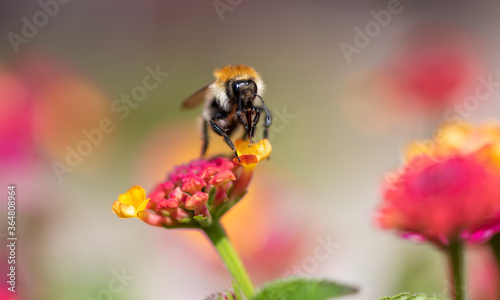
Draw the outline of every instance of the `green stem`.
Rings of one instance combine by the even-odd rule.
[[[496,262],[498,270],[500,270],[500,234],[497,234],[493,236],[489,242],[489,243],[491,247],[492,251],[496,258]],[[500,285],[500,281],[498,281],[497,284],[497,291],[500,292],[500,288],[499,290]]]
[[[241,289],[244,295],[249,299],[254,295],[254,287],[250,279],[242,262],[227,236],[224,229],[218,221],[216,221],[209,227],[203,228],[204,231],[213,244],[232,276]]]
[[[464,244],[460,241],[452,241],[448,247],[448,255],[450,267],[450,280],[453,285],[453,289],[452,294],[454,300],[463,300],[466,298],[465,293],[465,288],[464,265]]]
[[[500,267],[500,234],[495,234],[497,235],[493,236],[489,242],[493,252],[496,258],[498,266]]]

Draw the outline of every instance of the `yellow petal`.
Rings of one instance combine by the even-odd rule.
[[[128,204],[120,203],[119,201],[115,201],[115,202],[112,207],[113,212],[114,212],[121,218],[130,218],[138,216],[134,207]]]
[[[488,145],[480,149],[476,154],[476,155],[479,159],[487,164],[491,167],[497,170],[500,170],[500,142],[496,142],[498,143]]]
[[[491,140],[497,140],[497,142],[500,138],[500,128],[497,123],[493,122],[487,122],[480,126],[479,126],[478,130],[480,131]]]
[[[438,130],[440,131],[436,134],[435,141],[438,148],[445,152],[449,151],[447,150],[462,148],[473,130],[472,124],[464,123],[458,123],[460,124],[444,126]]]
[[[119,216],[121,215],[120,204],[120,203],[118,200],[114,202],[112,206],[112,211]]]
[[[140,186],[134,186],[125,193],[118,196],[118,200],[113,203],[112,210],[121,218],[127,218],[138,217],[139,213],[145,210],[149,201],[146,197],[145,190]]]
[[[145,191],[141,186],[133,186],[125,193],[120,195],[118,199],[121,203],[124,203],[132,205],[137,208],[146,198],[144,197],[146,196]]]
[[[259,161],[263,161],[262,160],[267,158],[271,154],[272,148],[271,144],[267,139],[261,140],[257,143],[253,143],[250,147],[250,142],[245,140],[240,139],[235,142],[235,146],[238,156],[242,155],[255,155]]]
[[[148,199],[150,198],[146,199],[138,206],[137,211],[140,212],[145,210],[147,206],[150,199]]]

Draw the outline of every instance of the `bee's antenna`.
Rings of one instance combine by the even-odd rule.
[[[266,125],[267,127],[270,126],[271,122],[271,115],[267,107],[264,102],[262,97],[256,93],[252,91],[253,94],[261,100],[264,110],[266,114]]]
[[[261,99],[262,102],[262,97],[256,93],[252,91],[251,90],[252,94],[253,94],[259,98]]]

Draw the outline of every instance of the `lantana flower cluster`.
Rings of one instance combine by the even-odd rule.
[[[158,184],[147,196],[143,188],[139,186],[132,187],[127,193],[120,195],[113,205],[112,210],[121,218],[137,217],[148,224],[170,228],[185,227],[207,227],[217,220],[242,198],[249,184],[254,170],[258,162],[268,157],[271,151],[271,145],[267,140],[263,140],[258,143],[251,145],[245,140],[237,140],[235,145],[239,155],[239,160],[235,158],[219,157],[208,159],[197,159],[176,167],[168,174],[166,180]]]
[[[168,223],[173,225],[184,224],[188,224],[193,221],[207,223],[211,223],[212,213],[221,208],[223,204],[232,204],[232,200],[235,200],[236,194],[232,188],[236,177],[234,173],[236,171],[237,165],[232,161],[226,158],[216,158],[211,160],[194,160],[185,165],[177,167],[169,174],[168,181],[159,184],[149,195],[150,200],[148,206],[149,209],[155,210],[158,214],[163,215],[168,219]],[[231,189],[231,193],[227,192]]]
[[[465,123],[461,123],[443,127],[434,140],[426,143],[416,142],[410,145],[405,166],[385,182],[383,188],[383,201],[378,214],[378,222],[382,227],[399,231],[403,236],[432,241],[439,246],[447,246],[451,241],[462,240],[477,242],[484,242],[500,230],[500,127],[492,124],[477,126]]]

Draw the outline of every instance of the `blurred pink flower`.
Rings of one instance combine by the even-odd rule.
[[[425,109],[442,109],[455,102],[463,101],[465,97],[474,92],[474,87],[478,85],[478,77],[484,70],[483,63],[480,58],[479,47],[479,41],[475,40],[459,28],[441,25],[431,24],[418,29],[407,37],[408,41],[391,60],[388,65],[388,73],[399,90],[405,101],[413,101],[413,106]]]
[[[103,114],[109,113],[109,103],[96,86],[89,83],[89,79],[78,75],[74,70],[62,68],[60,60],[37,54],[31,55],[19,54],[5,67],[0,62],[0,182],[3,187],[13,183],[19,188],[20,196],[16,205],[17,213],[22,216],[22,222],[17,229],[19,235],[26,237],[23,242],[24,247],[18,248],[23,259],[16,263],[18,293],[7,292],[1,284],[0,299],[17,299],[25,297],[31,299],[43,297],[51,284],[42,271],[37,266],[45,251],[30,251],[30,249],[43,249],[38,239],[28,238],[32,236],[44,236],[52,223],[56,221],[58,212],[52,208],[62,204],[66,205],[71,199],[57,183],[50,167],[53,158],[64,160],[66,153],[65,146],[73,146],[72,142],[82,140],[82,129],[89,129],[96,124],[94,120],[101,120]]]
[[[24,168],[31,164],[36,157],[36,153],[33,138],[33,100],[30,96],[26,85],[18,78],[14,75],[5,71],[0,70],[0,161],[4,166],[8,165],[11,168]]]
[[[500,179],[499,174],[490,172],[473,156],[453,156],[443,161],[437,162],[429,157],[423,156],[416,160],[408,162],[408,166],[383,186],[383,202],[378,213],[378,221],[381,226],[388,229],[394,229],[422,237],[433,242],[438,245],[447,245],[449,241],[459,238],[467,240],[481,242],[488,239],[495,233],[500,231]]]
[[[461,28],[453,25],[428,24],[403,32],[401,39],[397,39],[395,49],[380,65],[362,68],[348,78],[343,92],[340,98],[340,107],[345,118],[354,127],[370,134],[393,134],[395,130],[401,130],[403,125],[412,131],[423,126],[422,121],[430,121],[436,119],[461,117],[457,112],[464,109],[454,105],[462,105],[469,97],[476,97],[477,87],[483,85],[488,78],[488,64],[483,57],[485,57],[481,41]],[[456,116],[449,113],[442,115],[451,107]],[[486,90],[479,96],[483,99],[490,91]]]
[[[38,163],[46,163],[53,159],[64,162],[68,152],[67,147],[75,148],[77,143],[85,138],[81,131],[94,129],[104,117],[112,117],[109,98],[99,89],[86,78],[78,74],[72,69],[63,67],[63,63],[58,60],[34,53],[19,55],[9,69],[0,69],[0,162],[11,170],[19,172],[26,168],[33,170],[40,167]]]
[[[1,290],[0,291],[0,299],[5,300],[15,300],[20,299],[17,297],[17,293],[18,291],[16,287],[16,293],[8,291],[7,288],[9,287],[11,287],[6,284],[1,284],[3,285],[0,285]]]
[[[432,141],[421,142],[416,141],[409,146],[404,167],[387,179],[383,187],[383,202],[378,213],[378,222],[383,227],[401,231],[408,237],[418,237],[428,239],[439,245],[446,245],[451,240],[462,239],[474,242],[483,242],[500,230],[500,189],[499,146],[500,126],[493,123],[486,123],[478,126],[467,123],[459,123],[442,126]]]
[[[111,99],[90,77],[80,74],[72,67],[67,65],[59,59],[36,53],[27,53],[18,58],[13,71],[29,92],[31,99],[30,106],[32,110],[31,121],[33,125],[33,137],[38,151],[53,159],[64,162],[68,153],[67,146],[75,149],[78,143],[87,137],[81,131],[91,130],[99,126],[99,122],[104,118],[114,119],[114,115],[110,109]],[[91,157],[96,159],[100,158],[95,154],[102,151],[93,151],[93,155],[84,161],[89,161]],[[102,150],[107,143],[103,143],[93,150]]]

